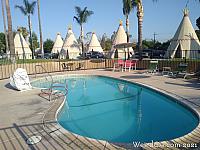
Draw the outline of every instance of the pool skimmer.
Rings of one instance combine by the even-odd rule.
[[[33,136],[29,138],[28,138],[26,142],[28,145],[32,145],[37,143],[41,141],[42,137],[40,136]]]

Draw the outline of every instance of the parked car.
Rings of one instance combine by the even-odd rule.
[[[0,59],[4,59],[7,58],[8,55],[4,53],[3,53],[1,54],[0,55]]]
[[[44,53],[44,59],[58,59],[58,56],[60,56],[56,53],[51,54],[53,53]],[[42,54],[37,54],[36,57],[38,59],[42,59],[42,57],[43,59]]]
[[[104,57],[103,53],[95,51],[92,51],[85,53],[85,57],[84,58],[82,54],[80,57],[80,58],[84,59],[82,58],[86,59],[97,58],[95,59],[103,58],[104,58]]]
[[[103,53],[94,51],[92,52],[91,53],[91,58],[96,58],[96,59],[100,58],[104,58],[104,57]]]
[[[52,53],[52,54],[51,58],[54,59],[58,59],[59,55],[58,53]]]
[[[44,53],[44,59],[51,59],[52,58],[52,54],[50,53]]]
[[[142,58],[150,58],[150,56],[148,52],[142,52]],[[137,52],[132,56],[135,58],[139,58],[139,52]]]

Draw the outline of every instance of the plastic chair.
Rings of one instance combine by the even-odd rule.
[[[151,60],[149,65],[148,72],[148,73],[152,73],[150,74],[154,75],[154,73],[158,72],[158,60]]]
[[[122,69],[123,72],[124,60],[120,59],[118,60],[115,62],[114,63],[113,71],[115,71],[116,68]]]
[[[127,67],[129,69],[129,73],[131,69],[135,68],[136,71],[137,60],[126,60],[125,63],[124,68],[126,72]],[[123,71],[123,70],[122,69],[122,71]]]

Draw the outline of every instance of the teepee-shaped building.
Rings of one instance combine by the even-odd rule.
[[[64,43],[62,48],[61,53],[60,52],[62,58],[77,59],[78,55],[79,57],[80,51],[80,47],[76,39],[71,27],[69,27],[68,30]]]
[[[15,36],[14,39],[15,50],[15,54],[17,55],[19,59],[32,59],[32,52],[30,48],[29,47],[29,46],[23,36],[20,32],[21,31],[18,31]]]
[[[122,22],[121,20],[117,31],[114,37],[113,44],[112,42],[111,55],[110,54],[111,58],[114,58],[116,54],[117,51],[118,55],[117,53],[118,57],[119,58],[127,58],[127,55],[126,57],[128,50],[127,48],[120,48],[116,49],[115,46],[119,44],[127,43],[127,35],[123,27]],[[129,48],[129,54],[130,52],[133,53],[133,49],[131,48]]]
[[[200,58],[200,43],[193,27],[190,21],[188,14],[189,14],[189,11],[186,7],[184,10],[184,15],[182,20],[169,46],[165,55],[166,58]]]
[[[88,47],[88,51],[94,51],[101,52],[102,54],[103,50],[101,46],[95,33],[93,31],[92,36]]]
[[[52,53],[60,53],[61,50],[63,45],[63,41],[61,36],[60,33],[57,33],[57,34],[54,44],[53,48],[51,52]]]

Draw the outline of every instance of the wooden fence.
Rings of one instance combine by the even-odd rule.
[[[73,60],[68,61],[56,59],[51,59],[51,60],[43,62],[27,63],[22,63],[18,64],[18,63],[13,64],[9,63],[1,63],[0,66],[0,80],[3,79],[9,78],[17,68],[22,68],[26,69],[29,75],[37,73],[38,74],[45,73],[45,70],[49,73],[66,71],[67,70],[63,70],[62,64],[65,63],[71,63],[71,65],[69,69],[67,69],[68,71],[80,69],[101,69],[112,68],[114,63],[114,59],[101,59],[81,60]],[[158,67],[161,72],[163,67],[171,67],[172,71],[176,71],[179,65],[179,64],[184,62],[184,60],[159,60],[158,63]],[[187,71],[190,72],[195,72],[200,69],[200,61],[198,60],[187,60],[186,63],[188,64]],[[148,69],[150,64],[150,60],[141,60],[143,61],[138,61],[137,65],[137,69]],[[36,64],[37,65],[41,65],[46,69],[44,70],[38,67],[35,71],[35,68]],[[80,67],[80,63],[82,63],[85,65]]]

